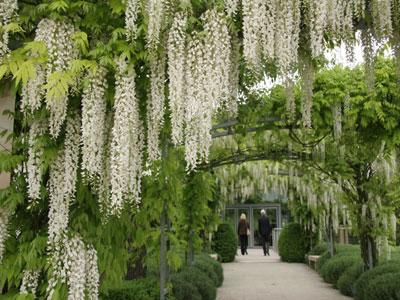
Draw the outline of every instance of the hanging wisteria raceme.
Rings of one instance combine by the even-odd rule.
[[[186,58],[185,51],[185,29],[187,21],[187,17],[183,14],[179,13],[175,15],[169,34],[167,50],[168,48],[168,63],[169,93],[169,104],[171,112],[172,142],[177,145],[183,142],[183,131],[185,116],[185,62]]]
[[[286,99],[286,110],[288,114],[288,118],[289,122],[293,122],[295,120],[296,114],[296,107],[294,89],[294,83],[292,79],[291,78],[287,78],[284,82],[285,91]]]
[[[374,27],[375,35],[379,40],[384,39],[390,38],[392,35],[392,14],[391,16],[392,8],[392,0],[372,0],[371,2]]]
[[[312,56],[316,57],[322,54],[325,48],[324,43],[324,31],[326,27],[327,13],[327,0],[309,0],[308,13],[309,13],[308,18],[308,23],[310,34],[310,45]]]
[[[4,0],[0,2],[0,63],[2,59],[9,51],[8,42],[9,44],[9,32],[4,27],[10,23],[12,18],[16,12],[18,8],[18,5],[17,0]]]
[[[301,100],[302,100],[301,104],[302,122],[304,128],[312,128],[312,102],[313,94],[314,72],[314,68],[312,62],[310,58],[304,58],[302,61],[302,66],[301,70],[302,76],[302,96]]]
[[[43,159],[42,157],[43,153],[43,149],[38,143],[38,138],[42,136],[46,131],[46,126],[41,122],[36,122],[31,125],[29,132],[29,137],[28,142],[29,146],[28,153],[28,160],[26,165],[27,169],[28,196],[32,202],[40,198],[40,192],[43,172],[42,169],[42,163]]]
[[[9,235],[8,232],[8,228],[7,230],[10,215],[8,211],[6,209],[2,208],[0,208],[0,264],[1,264],[5,250],[5,242],[7,239]]]
[[[56,285],[60,283],[66,284],[68,288],[68,300],[85,299],[98,300],[99,275],[97,261],[97,254],[95,249],[91,246],[86,246],[80,236],[75,235],[71,237],[64,236],[60,242],[60,244],[51,254],[50,260],[51,266],[51,275],[47,291],[47,298],[48,300],[52,299]]]
[[[161,28],[163,23],[164,15],[164,1],[158,0],[149,0],[147,3],[148,25],[147,34],[146,39],[147,37],[147,44],[148,48],[152,48],[155,49],[159,43],[160,37]]]
[[[140,4],[138,0],[126,0],[125,19],[125,21],[126,37],[128,41],[134,41],[136,37],[137,31],[137,19],[140,7]]]
[[[148,161],[152,162],[161,158],[160,141],[160,135],[162,127],[164,123],[165,99],[165,61],[164,56],[158,59],[152,58],[150,64],[150,93],[148,98],[147,113],[147,141]]]
[[[143,127],[139,118],[139,110],[138,103],[135,92],[135,75],[133,67],[127,64],[126,60],[119,60],[117,63],[117,70],[116,81],[114,126],[112,130],[111,157],[111,192],[110,215],[119,214],[123,206],[124,200],[130,199],[136,202],[140,201],[140,196],[142,165],[143,133]]]
[[[66,231],[68,226],[69,216],[69,206],[71,201],[75,199],[78,166],[79,160],[80,130],[80,123],[77,118],[70,118],[67,122],[65,142],[64,143],[64,149],[60,152],[50,168],[49,191],[50,198],[49,221],[49,238],[48,240],[51,247],[55,245]]]
[[[48,83],[52,76],[56,72],[61,72],[67,70],[72,60],[76,58],[78,54],[74,47],[74,43],[72,38],[75,32],[73,25],[65,22],[55,21],[48,19],[43,19],[38,25],[35,40],[43,42],[46,46],[48,53],[48,60],[46,68],[46,82]],[[68,101],[68,92],[57,95],[47,94],[45,99],[47,108],[50,112],[50,118],[49,123],[50,133],[54,138],[58,137],[61,127],[64,122],[66,116]]]
[[[42,100],[45,94],[44,86],[45,82],[45,72],[41,66],[36,66],[36,77],[33,79],[29,79],[26,85],[23,85],[22,89],[21,106],[21,112],[33,112],[39,108],[42,104]]]
[[[244,56],[247,62],[252,68],[256,69],[260,67],[261,63],[261,48],[260,41],[262,41],[263,33],[263,24],[266,24],[265,20],[266,14],[264,9],[265,5],[263,0],[242,0],[243,12],[243,48]]]
[[[98,179],[102,171],[102,164],[104,147],[106,108],[107,104],[105,95],[107,87],[106,72],[105,68],[101,68],[95,73],[90,75],[88,84],[83,91],[82,100],[82,134],[81,138],[82,150],[82,164],[81,164],[84,175],[93,183]]]
[[[296,66],[298,62],[298,52],[300,28],[300,0],[295,0],[291,1],[279,1],[276,10],[275,19],[276,17],[275,26],[275,55],[280,72],[285,75],[292,73],[292,71]]]
[[[88,246],[85,255],[85,267],[86,281],[85,285],[87,293],[88,300],[96,300],[98,299],[100,279],[98,267],[98,260],[97,253],[96,249],[92,246]]]
[[[40,275],[39,271],[28,270],[24,270],[23,274],[22,283],[20,289],[20,294],[31,294],[35,296],[37,291],[39,276]]]
[[[231,17],[235,15],[238,10],[239,6],[239,0],[225,0],[225,10],[227,15]]]
[[[333,126],[334,137],[337,143],[340,140],[342,132],[342,107],[341,102],[337,102],[332,106]]]

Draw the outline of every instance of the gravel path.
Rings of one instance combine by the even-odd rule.
[[[304,264],[285,263],[280,261],[279,256],[272,251],[270,256],[263,257],[262,249],[248,249],[249,255],[244,256],[238,255],[235,262],[223,264],[224,274],[225,279],[222,287],[218,289],[217,300],[346,300],[353,299],[342,295],[328,284],[324,283],[320,276],[314,271]]]

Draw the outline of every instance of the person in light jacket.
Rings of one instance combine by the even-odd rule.
[[[246,216],[243,212],[240,217],[240,222],[239,220],[237,232],[239,237],[240,242],[241,250],[242,255],[249,254],[247,253],[248,239],[248,235],[250,228],[249,224],[246,219]]]
[[[261,216],[259,220],[258,221],[258,228],[261,239],[262,246],[263,248],[264,256],[268,254],[269,256],[269,241],[270,227],[270,223],[267,215],[264,209],[262,209],[261,212]]]

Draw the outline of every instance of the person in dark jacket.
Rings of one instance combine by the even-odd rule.
[[[240,242],[241,250],[242,255],[248,254],[247,252],[248,240],[248,236],[250,228],[249,224],[246,220],[246,216],[243,212],[240,217],[240,220],[238,224],[238,228],[237,232],[239,237]]]
[[[266,254],[270,255],[269,252],[269,241],[270,227],[270,223],[268,218],[264,209],[262,209],[261,212],[261,216],[258,221],[258,227],[259,233],[261,237],[261,241],[264,253],[264,257]]]

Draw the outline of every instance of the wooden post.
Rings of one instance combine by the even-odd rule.
[[[15,94],[13,94],[9,84],[5,84],[5,86],[1,89],[0,94],[0,131],[7,130],[8,134],[13,132],[14,120],[10,115],[6,113],[6,111],[15,112]],[[11,141],[7,141],[7,136],[0,136],[0,151],[11,152],[12,148]],[[10,185],[11,177],[11,173],[0,173],[0,189],[6,188]]]

